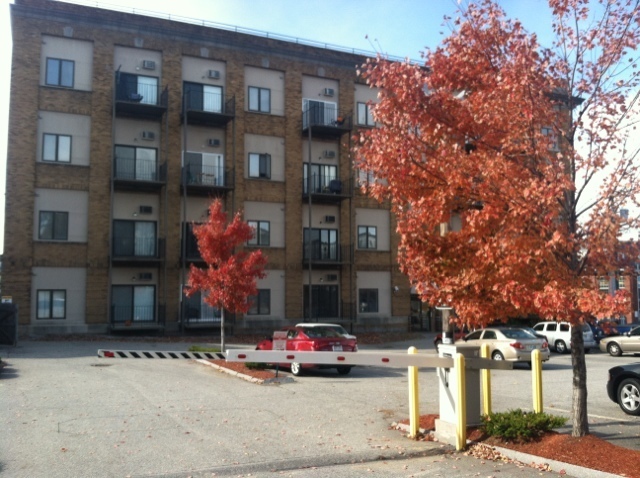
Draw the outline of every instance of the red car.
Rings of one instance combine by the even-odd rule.
[[[353,352],[357,352],[357,341],[355,337],[351,336],[346,336],[340,333],[334,328],[320,324],[298,324],[298,325],[281,329],[281,331],[286,331],[285,350],[302,351],[332,351]],[[294,363],[281,365],[289,366],[293,375],[299,376],[304,368],[336,368],[338,373],[342,375],[348,374],[353,366],[346,365],[338,366],[332,365],[306,364]],[[273,350],[273,338],[268,338],[263,340],[257,345],[256,350]]]

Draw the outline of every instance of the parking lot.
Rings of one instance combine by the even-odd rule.
[[[219,476],[277,469],[297,469],[376,460],[381,456],[407,456],[423,454],[426,444],[405,439],[399,431],[389,429],[389,424],[408,417],[406,370],[374,367],[355,367],[349,376],[340,376],[332,369],[296,378],[294,382],[278,386],[257,386],[187,360],[98,359],[97,348],[163,350],[186,350],[186,344],[67,342],[25,342],[16,348],[0,347],[0,355],[11,364],[0,374],[0,419],[5,426],[0,438],[0,472],[9,476],[188,476],[198,471]],[[587,356],[591,431],[617,444],[640,451],[640,419],[626,415],[606,396],[607,369],[616,364],[637,361],[632,355],[616,358],[598,352]],[[554,354],[543,370],[545,412],[568,415],[571,407],[571,356]],[[531,409],[531,373],[525,366],[518,366],[512,371],[492,372],[494,411],[519,407]],[[438,386],[434,369],[425,369],[420,372],[421,413],[438,413]],[[428,340],[423,341],[427,353],[435,353]],[[394,344],[393,351],[406,350],[407,344]]]

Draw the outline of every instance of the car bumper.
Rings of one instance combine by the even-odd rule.
[[[526,351],[517,351],[513,350],[506,353],[505,356],[505,360],[519,362],[532,362],[532,352]],[[543,362],[548,361],[550,357],[550,353],[548,349],[545,351],[540,351],[541,361]]]

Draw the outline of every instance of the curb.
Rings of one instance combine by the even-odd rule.
[[[273,384],[277,385],[285,383],[292,383],[294,382],[293,378],[289,377],[276,377],[268,379],[260,379],[225,368],[213,363],[203,359],[196,359],[195,361],[201,364],[212,367],[217,370],[239,378],[249,382],[254,383],[268,385]]]
[[[526,466],[538,468],[543,465],[546,471],[572,476],[578,478],[626,478],[622,476],[558,461],[516,451],[511,449],[490,445],[485,445],[496,451],[502,456],[519,462]],[[390,426],[408,433],[410,429],[409,425],[395,422]],[[432,431],[419,428],[419,432],[426,435]],[[467,441],[468,445],[482,443]]]

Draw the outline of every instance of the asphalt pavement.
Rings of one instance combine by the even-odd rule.
[[[0,357],[10,364],[0,374],[0,422],[4,424],[0,439],[0,475],[10,477],[102,477],[133,476],[192,477],[226,476],[357,477],[372,474],[389,477],[426,476],[499,476],[538,477],[542,471],[515,463],[481,460],[457,452],[444,444],[409,440],[403,433],[390,427],[390,423],[407,417],[407,383],[405,370],[361,368],[345,378],[330,371],[282,385],[258,385],[243,381],[190,360],[100,359],[95,355],[99,348],[134,350],[186,350],[190,343],[49,342],[23,341],[16,347],[0,346]],[[589,476],[585,470],[571,470],[559,464],[543,476]],[[406,350],[406,343],[384,345],[392,350]],[[430,397],[424,408],[434,407]]]

